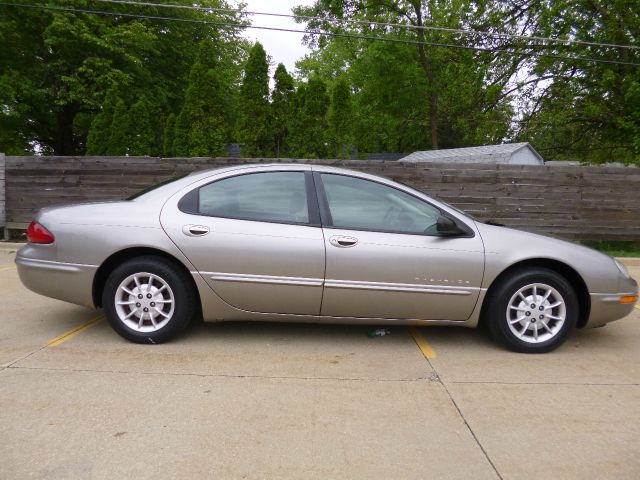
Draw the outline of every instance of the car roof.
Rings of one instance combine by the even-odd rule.
[[[328,173],[333,173],[357,177],[391,185],[398,187],[398,183],[390,179],[354,170],[335,167],[330,165],[319,165],[308,163],[275,163],[254,163],[240,164],[195,171],[151,190],[137,197],[136,200],[145,202],[165,198],[193,184],[199,183],[210,178],[214,181],[218,177],[232,176],[239,173],[278,171],[314,171]],[[408,187],[400,186],[404,189]]]
[[[308,163],[272,162],[270,163],[250,163],[209,169],[196,171],[187,176],[192,180],[206,178],[215,174],[223,174],[240,170],[254,170],[257,172],[265,171],[282,170],[313,171],[329,173],[333,173],[360,177],[379,181],[384,180],[396,184],[393,180],[378,175],[374,175],[353,169],[336,167],[332,165],[327,165]]]

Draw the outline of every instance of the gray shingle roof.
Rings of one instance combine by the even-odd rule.
[[[463,148],[447,149],[415,152],[401,159],[400,161],[413,162],[427,162],[450,161],[466,163],[478,162],[507,163],[513,154],[523,148],[528,148],[542,163],[543,160],[539,153],[527,142],[482,146]]]

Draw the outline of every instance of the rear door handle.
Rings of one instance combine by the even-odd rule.
[[[208,234],[210,230],[209,227],[202,225],[185,225],[182,230],[185,235],[193,237],[199,237]]]
[[[358,239],[354,237],[344,236],[331,236],[330,239],[330,245],[341,248],[346,248],[355,246],[358,242]]]

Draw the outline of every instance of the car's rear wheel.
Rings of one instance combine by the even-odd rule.
[[[486,303],[485,318],[493,337],[511,350],[527,353],[542,353],[550,351],[561,345],[577,323],[579,306],[577,295],[567,280],[556,272],[545,268],[527,268],[512,272],[500,280],[492,289]]]
[[[107,279],[103,293],[103,305],[109,322],[114,330],[126,339],[138,343],[162,343],[172,338],[182,331],[195,316],[197,299],[189,275],[171,262],[160,257],[145,256],[128,260],[114,269]]]

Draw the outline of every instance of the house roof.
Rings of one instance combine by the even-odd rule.
[[[413,162],[425,162],[452,161],[469,163],[474,162],[483,162],[506,163],[514,153],[524,148],[528,148],[541,162],[544,162],[542,156],[527,142],[482,146],[463,148],[447,149],[415,152],[407,156],[403,157],[400,161]]]

